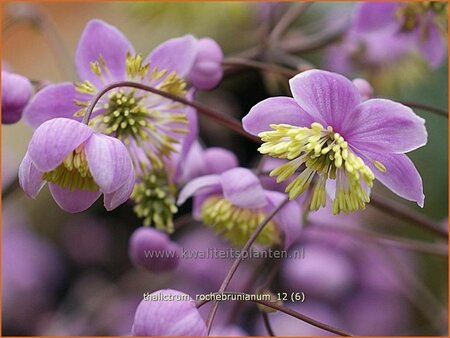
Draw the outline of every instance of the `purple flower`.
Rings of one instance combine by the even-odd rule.
[[[131,334],[135,336],[207,336],[207,328],[194,302],[189,295],[175,290],[165,289],[160,290],[148,295],[148,300],[143,299],[137,308]]]
[[[188,183],[179,194],[178,204],[184,203],[190,196],[194,195],[194,217],[198,218],[235,244],[243,245],[255,229],[277,205],[283,201],[285,195],[279,192],[264,190],[259,180],[250,170],[243,168],[234,168],[217,175],[208,175],[197,178]],[[266,226],[257,239],[257,243],[268,245],[280,243],[284,236],[284,246],[289,247],[294,240],[298,237],[301,229],[301,213],[298,204],[293,202],[286,204]]]
[[[2,124],[12,124],[17,122],[21,119],[23,110],[28,103],[33,93],[33,89],[30,81],[26,78],[20,75],[7,72],[7,71],[2,70],[1,78],[2,88]]]
[[[142,227],[135,230],[129,240],[129,255],[133,263],[143,267],[150,271],[159,272],[174,270],[178,264],[181,249],[176,243],[171,241],[167,234],[155,229],[147,227]]]
[[[354,29],[358,34],[391,32],[390,33],[411,41],[416,48],[420,51],[430,64],[434,68],[440,65],[446,56],[447,48],[446,42],[447,38],[446,17],[447,19],[447,4],[440,2],[419,2],[415,3],[403,2],[387,2],[383,3],[369,2],[365,2],[358,5],[354,19]]]
[[[98,198],[102,194],[104,194],[104,205],[107,210],[112,210],[127,200],[132,192],[135,180],[132,162],[124,145],[117,139],[96,133],[86,125],[70,119],[62,118],[56,118],[44,123],[35,131],[29,144],[27,152],[19,168],[19,183],[29,197],[35,198],[43,186],[48,182],[51,194],[57,203],[63,210],[74,213],[83,211],[90,207]]]
[[[196,88],[188,88],[187,80],[204,88],[216,85],[221,77],[220,65],[222,54],[218,45],[210,39],[197,39],[190,35],[168,40],[157,47],[145,58],[135,52],[133,46],[118,29],[100,20],[92,20],[86,26],[79,41],[76,53],[76,65],[81,82],[75,84],[65,83],[48,86],[38,93],[24,112],[27,122],[34,127],[51,118],[62,117],[79,119],[86,114],[87,108],[94,97],[104,88],[113,83],[123,81],[131,81],[143,84],[192,101]],[[124,87],[111,90],[102,97],[94,109],[90,122],[95,131],[120,139],[129,151],[137,175],[136,186],[132,198],[136,203],[135,212],[143,220],[144,226],[153,223],[159,228],[172,232],[172,214],[177,211],[174,202],[174,182],[182,169],[183,161],[197,135],[197,117],[194,109],[157,95],[133,88]],[[171,158],[178,152],[177,162]],[[147,196],[146,191],[151,191],[151,196]]]
[[[188,91],[186,80],[191,75],[195,78],[201,78],[202,74],[218,79],[217,75],[210,72],[218,60],[220,49],[212,40],[204,39],[198,40],[190,35],[168,40],[154,49],[145,59],[134,51],[133,47],[126,37],[116,28],[100,20],[93,20],[88,23],[83,32],[76,51],[76,64],[81,83],[63,83],[49,86],[39,92],[24,113],[27,122],[35,128],[46,120],[57,117],[78,118],[85,114],[88,104],[100,90],[111,83],[128,80],[145,84],[169,93],[190,99],[193,97],[193,90]],[[95,108],[91,123],[95,129],[108,135],[112,135],[122,140],[130,151],[136,170],[140,170],[140,163],[161,168],[165,158],[175,151],[174,146],[187,138],[193,139],[191,133],[196,134],[196,121],[192,109],[160,96],[132,88],[113,89],[99,101]],[[208,52],[210,44],[214,49]]]
[[[333,213],[350,212],[364,208],[369,199],[370,190],[376,178],[397,195],[423,206],[424,200],[422,180],[414,165],[405,154],[426,144],[427,134],[423,119],[419,117],[407,106],[385,99],[372,99],[362,102],[360,93],[353,83],[339,74],[318,70],[309,70],[297,75],[290,80],[290,87],[294,97],[276,97],[267,99],[255,105],[243,119],[244,130],[260,137],[264,143],[259,149],[261,153],[290,161],[270,172],[280,183],[295,175],[295,179],[285,188],[291,199],[296,198],[312,185],[313,189],[311,210],[316,210],[326,205],[326,190],[333,200]],[[301,169],[301,174],[296,174],[297,169]]]
[[[199,40],[198,41],[198,51],[192,68],[188,76],[190,83],[195,87],[199,89],[206,90],[214,88],[221,80],[223,76],[222,66],[221,63],[223,60],[223,53],[219,45],[213,40],[209,38],[204,38]]]

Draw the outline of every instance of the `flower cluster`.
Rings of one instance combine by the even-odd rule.
[[[61,230],[53,233],[61,240],[61,252],[74,266],[74,275],[78,274],[75,287],[63,280],[68,300],[74,293],[88,313],[53,314],[52,299],[42,292],[43,304],[31,303],[46,315],[30,322],[29,326],[44,327],[42,333],[93,332],[140,336],[281,335],[319,335],[326,332],[345,333],[344,327],[357,334],[395,334],[406,331],[410,319],[404,289],[408,292],[421,285],[396,269],[396,264],[415,266],[409,255],[379,248],[386,243],[401,249],[442,255],[440,243],[403,242],[400,237],[381,242],[372,212],[362,212],[372,199],[374,206],[384,212],[396,209],[372,193],[379,182],[396,195],[423,208],[425,199],[422,177],[408,154],[428,144],[426,121],[411,108],[427,109],[425,104],[382,98],[379,93],[389,92],[388,84],[377,81],[387,75],[390,81],[410,67],[412,79],[441,65],[446,55],[446,28],[447,4],[436,2],[364,2],[351,6],[349,25],[334,33],[334,23],[316,35],[303,27],[297,17],[308,11],[310,3],[251,5],[261,13],[253,19],[261,26],[259,44],[225,58],[221,46],[212,38],[187,34],[162,42],[146,56],[137,52],[127,37],[116,27],[96,18],[88,22],[82,32],[74,55],[78,81],[49,84],[2,70],[2,124],[13,124],[22,118],[34,130],[18,170],[18,183],[27,196],[35,199],[46,185],[58,207],[70,214],[87,211],[101,198],[106,210],[78,215],[60,215]],[[10,309],[23,292],[29,296],[33,287],[44,288],[53,273],[64,280],[56,255],[27,230],[8,228],[6,232],[8,252],[16,245],[24,252],[6,254],[7,261],[20,264],[16,270],[8,266],[7,286],[13,297],[7,301]],[[223,302],[218,313],[215,300],[195,296],[231,291],[269,297],[266,304]],[[449,235],[425,217],[410,216],[402,209],[393,216],[414,221],[444,238]],[[254,79],[250,75],[241,88],[229,80],[211,93],[198,93],[216,89],[224,77],[231,77],[247,68],[262,73]],[[249,140],[245,144],[208,124],[211,120]],[[17,184],[8,178],[4,183],[4,195],[9,199]],[[323,51],[319,58],[302,59],[308,51]],[[294,294],[306,294],[307,302],[294,304]],[[109,271],[105,276],[90,272],[94,266]],[[36,14],[33,22],[45,27],[45,19]],[[44,259],[49,259],[58,269],[47,269]],[[112,253],[127,258],[116,264]],[[222,104],[231,108],[228,114],[221,114]],[[373,230],[361,230],[367,219]],[[444,115],[441,108],[429,107],[431,111]],[[41,271],[32,265],[35,261],[45,268]],[[21,267],[32,268],[35,278]],[[433,299],[426,304],[434,311]],[[32,251],[44,251],[33,258]],[[99,219],[111,215],[106,223]],[[314,320],[299,320],[310,315]]]

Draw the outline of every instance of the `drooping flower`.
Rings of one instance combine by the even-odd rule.
[[[446,56],[447,47],[446,43],[447,39],[447,31],[446,22],[448,10],[448,6],[447,2],[431,1],[424,2],[387,2],[383,3],[369,2],[360,3],[357,8],[354,19],[354,30],[358,33],[382,33],[387,31],[394,35],[400,36],[411,41],[415,48],[419,50],[430,64],[434,68],[440,65]]]
[[[2,70],[1,78],[2,88],[2,124],[12,124],[17,122],[21,119],[23,111],[30,99],[33,93],[33,90],[31,82],[23,76]]]
[[[56,118],[44,123],[36,129],[29,144],[27,152],[19,168],[19,183],[28,196],[35,198],[44,185],[48,183],[52,196],[60,207],[66,211],[74,213],[83,211],[90,207],[102,193],[104,197],[104,205],[107,210],[111,210],[128,200],[134,186],[135,179],[132,162],[124,145],[115,138],[96,133],[86,125],[70,119],[62,118]]]
[[[142,300],[136,311],[132,331],[133,336],[207,336],[207,331],[206,325],[196,307],[194,300],[188,295],[179,291],[168,289],[160,290],[148,295],[148,300]]]
[[[147,227],[142,227],[135,230],[129,240],[129,255],[133,263],[154,272],[170,271],[177,267],[181,250],[178,244],[171,241],[167,234],[155,229]]]
[[[194,195],[194,217],[202,221],[236,245],[243,245],[257,227],[284,198],[283,193],[263,189],[257,177],[248,169],[238,167],[226,171],[219,175],[206,175],[190,181],[180,192],[178,204],[184,203],[190,196]],[[298,237],[301,229],[301,213],[298,205],[292,201],[285,205],[266,226],[258,237],[256,242],[264,245],[283,244],[287,247]]]
[[[48,86],[38,93],[24,113],[26,120],[34,127],[51,118],[60,117],[80,119],[95,96],[105,87],[115,82],[128,81],[140,83],[189,100],[194,97],[195,89],[188,86],[188,82],[191,77],[194,84],[198,82],[202,87],[207,87],[213,83],[202,80],[206,76],[214,80],[214,85],[221,79],[220,60],[221,49],[216,45],[211,53],[205,50],[205,43],[211,45],[215,43],[211,40],[197,39],[190,35],[168,40],[157,47],[145,58],[135,52],[133,47],[126,37],[116,28],[100,20],[93,20],[88,23],[83,32],[76,51],[76,64],[81,83],[64,83]],[[137,178],[132,198],[136,203],[135,211],[147,226],[152,222],[159,228],[166,228],[171,232],[172,214],[177,211],[174,202],[173,179],[178,166],[170,166],[172,155],[179,151],[181,161],[188,151],[197,134],[197,120],[195,110],[172,100],[134,88],[123,87],[113,89],[103,96],[96,105],[89,123],[96,131],[120,139],[128,149],[133,162]]]
[[[326,205],[326,187],[333,201],[333,211],[336,215],[342,211],[347,213],[364,208],[369,199],[370,190],[376,178],[396,194],[408,200],[415,201],[422,207],[424,200],[422,180],[414,165],[404,153],[411,151],[426,144],[427,134],[423,119],[419,117],[407,106],[385,99],[372,99],[362,102],[359,91],[352,82],[339,74],[318,70],[310,70],[297,75],[290,80],[290,87],[294,97],[276,97],[267,99],[255,105],[243,119],[244,129],[250,133],[261,137],[263,144],[259,149],[261,153],[289,161],[270,172],[280,183],[295,175],[285,190],[292,200],[312,186],[311,210],[315,210]]]

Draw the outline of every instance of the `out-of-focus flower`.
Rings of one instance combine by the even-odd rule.
[[[229,243],[219,237],[209,229],[204,227],[200,227],[192,231],[183,234],[179,240],[179,244],[183,249],[184,255],[180,262],[177,272],[182,282],[175,287],[191,294],[197,293],[214,292],[218,290],[228,271],[236,258],[229,254],[231,248]],[[244,286],[251,277],[251,260],[247,259],[240,266],[235,276],[230,283],[230,289],[242,291]],[[183,289],[189,284],[190,289]],[[223,253],[221,257],[219,253]]]
[[[362,100],[364,101],[369,99],[373,97],[373,89],[369,82],[367,80],[359,78],[357,78],[352,81],[355,86],[359,91]]]
[[[64,268],[60,253],[50,242],[24,225],[27,220],[23,218],[23,211],[19,209],[8,209],[2,211],[2,287],[3,329],[27,335],[32,335],[44,313],[52,310],[55,302],[55,290],[60,287],[64,276]]]
[[[128,200],[133,188],[135,179],[132,162],[124,145],[115,138],[96,133],[86,125],[70,119],[62,118],[56,118],[44,123],[35,131],[29,144],[27,152],[19,168],[19,183],[28,196],[35,198],[43,186],[48,182],[51,194],[57,203],[63,210],[74,213],[86,210],[104,193],[104,205],[107,210],[111,210]]]
[[[294,251],[303,250],[305,259],[289,259],[284,261],[281,267],[281,281],[287,292],[303,292],[310,297],[298,309],[302,313],[302,307],[312,300],[329,305],[328,309],[340,322],[340,327],[358,335],[367,335],[375,333],[379,335],[398,335],[404,330],[408,328],[410,319],[405,295],[411,292],[409,284],[405,283],[397,265],[408,266],[408,270],[415,267],[411,257],[403,252],[395,252],[395,260],[390,262],[390,256],[379,246],[344,231],[349,229],[348,224],[337,224],[332,219],[346,218],[350,222],[358,223],[358,214],[332,216],[330,210],[325,214],[326,209],[321,209],[316,216],[316,220],[313,224],[322,227],[312,226],[304,230],[301,237],[290,250],[289,255],[294,258]],[[375,308],[386,308],[386,311],[378,311],[376,315],[370,315]],[[308,335],[307,331],[298,330],[297,335]],[[334,323],[330,317],[328,324]],[[312,318],[318,319],[311,313]]]
[[[180,172],[180,177],[176,178],[178,182],[186,182],[196,177],[211,174],[219,174],[227,170],[238,166],[238,159],[234,153],[226,149],[218,147],[212,147],[204,149],[196,140],[192,145],[185,159],[182,164],[182,169]]]
[[[217,42],[209,38],[198,39],[198,51],[192,68],[189,73],[188,77],[191,84],[198,89],[206,90],[214,88],[221,81],[223,74],[221,62],[223,61],[223,52]]]
[[[15,74],[2,70],[1,78],[2,88],[2,124],[12,124],[17,122],[21,119],[23,111],[30,99],[33,93],[32,83],[26,77],[16,74]]]
[[[197,309],[194,301],[189,295],[175,290],[166,289],[160,290],[148,295],[149,300],[143,299],[137,308],[131,334],[135,336],[207,336],[207,329],[205,323]]]
[[[228,239],[237,245],[243,245],[256,228],[277,205],[283,201],[285,195],[279,192],[264,190],[259,180],[250,170],[243,168],[234,168],[217,175],[206,175],[193,180],[186,185],[179,194],[178,204],[184,203],[190,196],[194,195],[194,216],[201,220]],[[290,202],[268,223],[257,239],[256,243],[271,245],[276,243],[280,244],[284,236],[284,245],[288,247],[298,236],[301,229],[301,214],[298,205]]]
[[[174,270],[177,267],[181,250],[178,244],[171,241],[167,234],[153,228],[146,227],[142,227],[135,230],[129,241],[129,255],[133,263],[137,265],[145,268],[150,271],[158,272]]]
[[[87,265],[104,264],[110,261],[112,253],[112,235],[110,229],[104,221],[98,218],[83,216],[78,217],[72,216],[62,227],[60,235],[61,242],[68,256],[76,263],[80,265]]]
[[[370,190],[376,178],[396,194],[423,206],[424,200],[422,180],[414,165],[404,153],[411,151],[426,144],[427,140],[427,133],[424,125],[425,121],[414,113],[409,107],[386,99],[373,99],[362,102],[360,93],[353,83],[339,74],[318,70],[310,70],[297,75],[290,80],[290,87],[294,97],[276,97],[267,99],[255,105],[243,119],[244,129],[254,135],[258,135],[264,143],[259,149],[261,153],[290,161],[272,171],[270,175],[277,176],[277,181],[282,182],[295,175],[295,179],[285,188],[292,200],[308,189],[316,176],[317,182],[313,184],[313,193],[310,209],[315,210],[326,205],[326,189],[333,200],[333,213],[350,212],[364,208],[369,199]],[[296,170],[304,167],[300,174],[296,175]]]
[[[432,67],[436,67],[440,65],[446,56],[447,48],[447,30],[446,23],[448,8],[448,4],[442,2],[432,1],[428,2],[409,3],[407,2],[388,2],[384,3],[366,2],[359,4],[356,10],[354,21],[354,31],[360,34],[369,33],[381,33],[388,32],[404,39],[408,39],[423,55]]]
[[[342,254],[337,254],[335,249],[321,245],[318,243],[306,243],[308,244],[299,245],[291,248],[292,251],[302,252],[303,251],[305,255],[304,259],[288,259],[284,261],[282,271],[284,284],[292,290],[298,290],[299,286],[311,296],[320,296],[321,298],[336,299],[352,289],[355,283],[356,272],[349,258]]]

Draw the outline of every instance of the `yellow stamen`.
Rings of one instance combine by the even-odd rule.
[[[55,184],[64,189],[69,189],[70,191],[79,190],[85,190],[94,192],[100,190],[90,173],[86,157],[83,146],[80,146],[69,154],[59,166],[52,171],[44,173],[42,179]]]
[[[172,233],[174,230],[173,216],[178,210],[175,199],[176,189],[175,185],[169,182],[167,175],[163,170],[154,171],[143,177],[139,177],[139,181],[135,186],[131,197],[136,203],[134,210],[138,217],[143,219],[143,225],[148,226],[154,224],[156,228]]]
[[[336,195],[333,201],[333,213],[350,212],[364,208],[365,203],[370,200],[364,186],[372,187],[375,176],[371,170],[360,157],[356,156],[349,147],[343,136],[333,130],[331,126],[325,128],[320,124],[316,122],[311,124],[311,128],[290,126],[286,124],[270,125],[272,131],[263,132],[258,135],[263,142],[259,149],[260,153],[290,161],[273,170],[269,176],[277,176],[277,182],[282,182],[294,175],[297,170],[301,168],[301,173],[290,182],[286,189],[290,199],[296,198],[314,184],[310,210],[316,210],[326,205],[326,183],[328,179],[336,180]],[[381,171],[385,172],[386,168],[379,161],[374,161],[374,165]]]
[[[201,215],[202,221],[207,225],[211,227],[217,232],[237,246],[243,246],[246,242],[252,233],[257,227],[266,217],[266,213],[259,209],[246,209],[238,207],[232,204],[227,200],[220,196],[211,196],[202,204]],[[280,243],[280,236],[275,221],[271,220],[257,238],[255,242],[266,245],[271,245]]]

